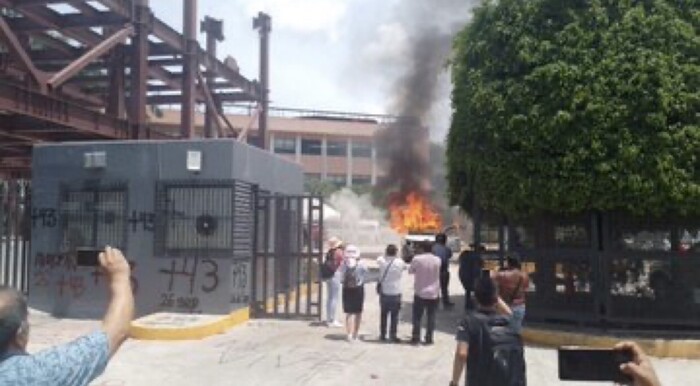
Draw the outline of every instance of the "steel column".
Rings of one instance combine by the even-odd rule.
[[[207,54],[213,57],[217,57],[217,43],[224,40],[223,29],[223,21],[206,16],[201,25],[201,30],[207,34]],[[208,72],[206,80],[206,87],[208,87],[213,99],[212,102],[207,104],[205,120],[204,133],[205,137],[209,138],[213,137],[215,120],[219,129],[217,114],[222,109],[216,105],[218,102],[214,97],[213,93],[216,83],[216,77],[212,72]],[[204,90],[204,83],[200,81],[200,84]]]
[[[185,44],[182,84],[181,127],[181,136],[184,138],[193,138],[195,135],[195,80],[198,69],[198,60],[197,53],[198,43],[196,39],[197,27],[197,0],[183,0],[184,5],[183,14],[183,24]]]
[[[269,98],[269,38],[272,26],[271,17],[267,14],[260,12],[253,22],[253,27],[259,30],[260,36],[260,72],[259,99],[262,110],[259,119],[259,147],[265,149],[267,146],[267,130],[268,120]]]
[[[149,44],[148,38],[152,17],[151,11],[148,5],[148,0],[137,0],[135,7],[135,11],[134,24],[136,28],[136,34],[132,41],[131,66],[131,99],[130,114],[131,128],[130,137],[134,140],[148,135],[146,132],[147,116],[146,112],[147,98],[147,84],[149,68],[148,66]]]

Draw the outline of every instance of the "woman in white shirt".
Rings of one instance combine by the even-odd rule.
[[[401,295],[402,291],[401,280],[403,273],[406,268],[405,262],[397,256],[398,249],[395,245],[391,244],[386,247],[385,256],[377,258],[379,269],[379,281],[377,287],[380,297],[380,341],[386,341],[387,335],[387,322],[390,318],[389,339],[392,343],[401,343],[397,335],[398,319],[401,306]]]

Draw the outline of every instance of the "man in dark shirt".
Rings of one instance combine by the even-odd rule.
[[[480,342],[483,331],[481,326],[477,325],[477,318],[467,318],[459,327],[456,337],[457,345],[454,357],[452,380],[449,386],[457,386],[466,366],[466,385],[472,386],[489,385],[488,376],[485,372],[489,367],[489,359],[480,350]],[[478,308],[474,312],[489,318],[503,318],[507,324],[512,314],[509,307],[498,295],[496,283],[489,277],[481,277],[475,281],[474,292]]]
[[[484,245],[479,245],[478,249],[474,244],[471,244],[472,250],[466,250],[461,253],[459,257],[459,278],[465,291],[465,310],[470,310],[474,308],[474,305],[472,299],[472,294],[475,280],[480,276],[483,265],[482,253],[486,251]]]
[[[450,301],[449,294],[449,285],[450,277],[449,266],[452,255],[452,251],[446,246],[447,238],[444,233],[438,233],[435,238],[435,243],[432,248],[432,253],[440,258],[441,262],[440,271],[440,282],[442,302],[445,308],[450,308],[455,305]]]

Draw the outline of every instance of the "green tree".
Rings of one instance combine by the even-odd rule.
[[[571,213],[593,210],[630,212],[636,214],[700,215],[700,0],[488,0],[475,10],[473,19],[455,39],[452,61],[453,79],[453,120],[448,139],[448,174],[450,198],[469,212],[475,204],[492,212],[515,216],[537,213]]]

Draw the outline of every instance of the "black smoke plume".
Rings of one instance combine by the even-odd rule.
[[[393,204],[403,205],[408,194],[414,192],[430,200],[432,195],[431,172],[429,157],[431,127],[430,113],[439,97],[440,77],[447,71],[446,66],[451,50],[453,38],[470,16],[471,1],[441,0],[436,1],[420,0],[400,1],[401,23],[408,33],[409,47],[406,57],[400,61],[405,66],[403,74],[398,78],[393,88],[393,99],[390,113],[399,117],[397,121],[381,132],[377,138],[378,152],[385,175],[378,182],[378,190],[384,193],[382,205]]]

